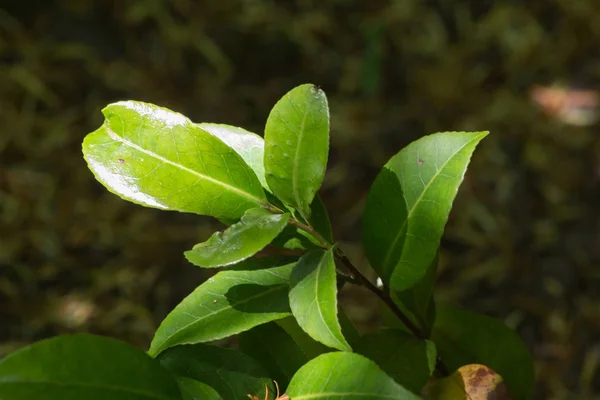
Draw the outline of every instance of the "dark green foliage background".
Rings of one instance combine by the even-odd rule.
[[[600,391],[600,343],[600,129],[567,127],[543,116],[528,100],[531,84],[573,79],[594,89],[600,80],[600,3],[594,0],[502,1],[481,0],[309,1],[270,2],[255,0],[209,1],[179,0],[115,1],[2,1],[0,7],[0,356],[33,341],[64,332],[87,331],[110,335],[146,348],[157,324],[172,307],[208,275],[185,262],[182,252],[208,236],[220,225],[203,217],[146,209],[120,200],[96,182],[81,156],[81,139],[102,123],[101,107],[122,98],[151,102],[183,113],[195,121],[224,122],[262,133],[268,113],[278,98],[297,84],[316,82],[327,92],[332,115],[331,154],[322,194],[332,213],[334,230],[357,262],[365,264],[360,247],[360,221],[366,193],[379,168],[402,147],[422,135],[445,130],[489,130],[493,133],[480,145],[458,197],[442,244],[437,297],[502,319],[521,333],[538,362],[538,398],[590,398]],[[365,302],[362,291],[341,292],[348,313],[364,332],[380,323],[373,298]]]

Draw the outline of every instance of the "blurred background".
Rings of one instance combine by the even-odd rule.
[[[538,399],[597,399],[600,394],[600,127],[597,123],[600,100],[600,3],[596,0],[553,0],[524,2],[515,0],[299,0],[278,1],[256,0],[203,1],[187,0],[0,0],[0,357],[36,340],[67,332],[86,331],[113,336],[146,349],[153,332],[167,312],[207,277],[183,259],[182,252],[210,235],[220,224],[205,217],[148,209],[122,201],[96,182],[81,156],[81,139],[102,123],[101,107],[121,99],[142,100],[171,108],[197,121],[228,123],[262,134],[269,110],[284,93],[300,83],[318,83],[328,94],[332,118],[331,155],[322,195],[330,212],[336,235],[357,265],[367,266],[360,245],[360,220],[367,191],[381,166],[404,145],[426,134],[449,130],[489,130],[492,134],[478,147],[455,204],[442,244],[436,300],[452,303],[502,319],[522,336],[536,359]],[[359,290],[342,292],[344,308],[361,330],[370,330],[379,323],[375,300]]]

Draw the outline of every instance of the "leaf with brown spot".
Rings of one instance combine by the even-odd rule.
[[[502,377],[489,367],[479,364],[470,364],[460,368],[448,377],[435,379],[430,380],[424,389],[422,395],[424,399],[429,400],[512,400],[513,398],[510,394],[506,385]]]

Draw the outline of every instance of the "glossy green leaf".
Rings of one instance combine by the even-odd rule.
[[[264,399],[265,387],[267,385],[272,393],[273,384],[266,370],[252,358],[238,351],[205,344],[196,344],[173,347],[167,350],[157,357],[162,365],[176,375],[193,379],[206,384],[212,388],[225,400],[236,400],[247,398],[247,394],[257,395]]]
[[[420,398],[404,388],[387,375],[372,361],[358,354],[347,352],[333,352],[319,356],[302,367],[294,376],[286,392],[292,400],[321,399],[384,400],[415,400]]]
[[[329,113],[327,99],[324,92],[312,84],[304,84],[293,89],[281,98],[272,109],[266,123],[265,132],[265,164],[266,180],[273,193],[283,201],[296,208],[306,220],[310,214],[310,206],[314,197],[322,183],[326,168],[329,146]]]
[[[290,280],[289,302],[292,313],[303,330],[314,339],[330,347],[341,350],[352,350],[342,334],[340,325],[337,316],[337,298],[336,269],[333,256],[333,250],[315,250],[304,255],[294,267]]]
[[[531,399],[534,385],[534,377],[533,362],[530,354],[524,344],[516,333],[500,321],[489,317],[454,308],[438,306],[431,338],[436,344],[439,354],[446,365],[451,370],[455,370],[462,366],[470,364],[482,364],[491,368],[503,377],[506,384],[516,400],[522,400]]]
[[[222,400],[222,397],[212,388],[204,383],[200,382],[196,380],[184,377],[178,377],[177,380],[182,394],[183,400]]]
[[[252,169],[265,189],[270,190],[266,182],[264,166],[264,139],[260,136],[254,133],[248,131],[242,128],[223,124],[209,123],[199,123],[198,126],[213,135],[217,137],[227,145],[237,152],[244,160],[248,166]]]
[[[278,382],[282,389],[286,387],[297,370],[310,359],[286,331],[275,322],[271,322],[254,328],[239,335],[238,340],[240,350],[259,362],[268,371],[271,378]]]
[[[83,153],[89,167],[97,179],[112,192],[127,200],[149,207],[195,213],[228,219],[239,219],[247,209],[263,206],[266,202],[265,194],[257,177],[252,170],[236,152],[217,138],[199,127],[181,114],[150,104],[132,101],[113,103],[102,110],[106,120],[100,128],[86,136],[83,143]]]
[[[15,352],[0,361],[0,399],[5,400],[103,400],[107,399],[122,400],[177,400],[181,398],[177,383],[172,375],[142,351],[123,342],[109,338],[86,334],[59,336],[38,342]]]
[[[373,361],[397,382],[407,389],[415,393],[419,393],[435,369],[436,355],[436,350],[433,342],[420,340],[403,331],[386,329],[370,334],[364,335],[354,347],[355,351]]]
[[[255,208],[247,211],[238,223],[233,224],[227,230],[213,234],[208,241],[195,245],[192,249],[184,253],[188,261],[197,266],[208,268],[220,267],[237,263],[254,255],[265,247],[282,232],[289,219],[289,214],[273,214],[263,208]]]
[[[384,282],[393,290],[404,290],[409,288],[423,276],[436,255],[439,244],[451,207],[459,186],[462,181],[472,154],[479,141],[486,136],[488,132],[445,132],[424,137],[412,143],[389,160],[377,177],[371,188],[367,199],[363,221],[363,241],[367,257]]]
[[[255,326],[291,315],[287,295],[289,288],[289,279],[294,263],[290,263],[266,269],[221,271],[197,288],[169,313],[156,332],[148,353],[153,356],[170,347],[181,344],[190,344],[210,341],[227,337],[248,330]],[[263,268],[273,262],[269,257],[258,261],[252,260],[250,264],[255,268]]]

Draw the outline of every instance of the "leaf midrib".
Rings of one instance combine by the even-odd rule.
[[[209,317],[230,309],[234,307],[248,302],[257,298],[259,298],[272,292],[277,290],[281,290],[281,287],[285,285],[283,283],[275,285],[277,286],[253,296],[251,296],[239,302],[230,304],[224,307],[206,314],[201,317],[196,319],[188,324],[177,330],[173,332],[162,341],[162,346],[166,343],[174,336],[193,325],[194,325]],[[149,352],[156,355],[170,346],[161,349],[161,346],[157,346],[159,351],[155,350],[154,352],[150,350]]]
[[[319,279],[325,259],[328,255],[328,251],[325,251],[323,255],[319,261],[317,269],[317,279],[315,279],[315,301],[317,305],[317,309],[321,320],[327,329],[332,338],[337,342],[344,347],[346,347],[336,336],[329,326],[324,317],[321,307],[321,303],[319,300],[319,283],[320,279]]]
[[[222,187],[229,191],[237,194],[242,197],[244,197],[258,204],[259,206],[265,203],[263,200],[251,194],[240,189],[206,175],[180,164],[174,162],[160,155],[146,149],[120,136],[109,127],[106,123],[105,128],[107,133],[110,138],[134,149],[158,160],[195,176],[199,178]]]
[[[304,113],[300,129],[299,131],[298,142],[295,153],[292,177],[292,188],[295,200],[296,200],[297,204],[301,210],[302,213],[304,206],[301,202],[298,191],[298,169],[299,163],[298,159],[300,154],[300,150],[304,134],[307,116],[309,107],[304,107]],[[294,104],[293,99],[290,98],[291,103]]]
[[[174,397],[166,397],[149,392],[132,388],[123,387],[83,382],[73,382],[38,380],[17,379],[15,380],[0,380],[0,387],[4,384],[18,384],[31,385],[35,384],[57,386],[71,386],[83,388],[100,389],[128,393],[145,396],[149,398],[161,400],[174,400]]]
[[[452,154],[442,165],[436,172],[427,184],[409,211],[403,223],[400,227],[391,245],[386,253],[386,256],[383,263],[383,271],[387,273],[389,266],[388,264],[390,260],[391,255],[397,243],[402,235],[401,234],[404,228],[408,222],[414,211],[420,203],[425,194],[429,189],[441,172],[452,159],[465,147],[474,141],[478,139],[482,135],[478,135],[469,141],[465,143]],[[405,203],[406,201],[405,197],[404,199]],[[401,258],[402,260],[402,253]]]

